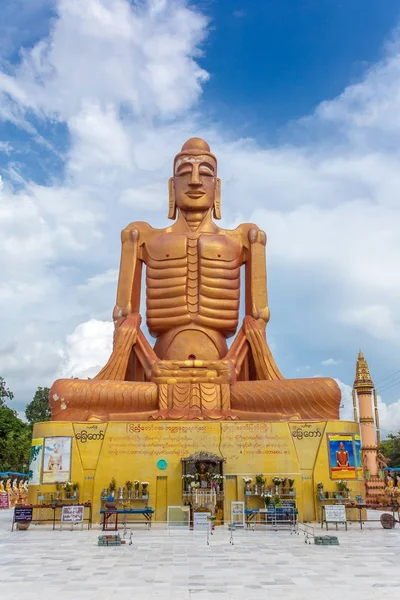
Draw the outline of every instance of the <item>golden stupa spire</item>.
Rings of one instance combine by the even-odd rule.
[[[354,382],[354,389],[358,391],[368,391],[373,389],[374,387],[369,370],[368,364],[360,348],[358,355],[356,366],[356,374]]]

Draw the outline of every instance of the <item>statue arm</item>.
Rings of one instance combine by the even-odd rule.
[[[139,347],[137,351],[141,354],[143,363],[145,363],[150,370],[152,362],[156,361],[156,356],[140,329],[141,318],[140,314],[141,276],[142,272],[141,247],[144,243],[147,231],[151,228],[147,223],[132,223],[121,232],[122,244],[119,278],[117,292],[117,301],[113,313],[113,318],[115,326],[113,348],[112,353],[107,363],[94,379],[101,380],[125,380],[132,349],[137,343],[139,338]]]
[[[139,313],[140,305],[141,283],[142,264],[139,258],[139,245],[140,235],[139,224],[133,223],[123,230],[121,236],[122,244],[119,277],[117,291],[117,298],[116,305],[113,312],[113,320],[116,322],[134,313]]]
[[[265,249],[267,240],[265,232],[261,231],[256,225],[248,225],[245,229],[246,235],[244,240],[244,246],[246,250],[246,261],[245,265],[246,281],[246,315],[251,316],[258,321],[262,323],[264,328],[270,317],[270,311],[268,305],[267,286],[266,263],[266,253]]]

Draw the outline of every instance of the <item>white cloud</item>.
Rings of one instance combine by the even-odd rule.
[[[125,0],[88,0],[83,3],[78,0],[58,0],[58,18],[54,21],[50,36],[36,44],[34,48],[22,52],[23,59],[14,76],[3,74],[0,80],[0,87],[8,97],[5,106],[18,118],[26,110],[32,110],[39,115],[67,121],[79,115],[90,103],[99,104],[101,110],[107,112],[110,107],[123,106],[144,118],[155,116],[170,117],[186,109],[201,93],[201,84],[209,75],[193,60],[204,37],[207,20],[203,15],[184,6],[183,2],[172,3],[165,1],[142,3],[133,6]]]
[[[115,297],[116,268],[119,260],[119,231],[131,220],[150,220],[155,227],[167,221],[167,182],[173,157],[184,140],[194,134],[207,138],[218,157],[223,184],[223,216],[229,227],[243,221],[257,221],[267,231],[273,337],[281,357],[291,355],[285,345],[291,343],[293,365],[310,363],[338,366],[322,360],[322,356],[334,356],[342,349],[329,347],[329,340],[337,335],[341,346],[348,346],[349,338],[358,349],[360,336],[365,336],[371,346],[384,341],[388,356],[396,356],[400,338],[400,287],[397,258],[400,254],[400,209],[397,202],[400,192],[400,49],[395,43],[388,47],[387,56],[356,85],[348,87],[339,98],[321,104],[314,113],[293,126],[297,143],[265,148],[248,139],[242,139],[212,123],[205,127],[197,102],[208,76],[197,63],[207,31],[207,18],[183,2],[155,1],[134,6],[126,0],[61,0],[49,34],[32,49],[23,50],[18,66],[0,74],[0,118],[14,122],[31,134],[33,140],[54,148],[54,140],[44,139],[40,124],[64,126],[68,142],[66,152],[55,149],[64,162],[63,174],[46,184],[23,179],[24,168],[10,163],[9,172],[15,179],[0,188],[0,251],[5,260],[0,297],[0,314],[5,316],[2,332],[3,348],[11,348],[3,372],[17,388],[29,364],[31,381],[42,385],[58,373],[85,376],[104,361],[112,340],[108,320]],[[97,334],[99,351],[90,362],[88,356]],[[303,350],[305,346],[318,355],[313,363]],[[291,333],[284,342],[279,334],[286,329]],[[46,374],[37,363],[46,359]],[[35,334],[27,332],[33,322],[37,328]]]
[[[112,338],[114,327],[112,322],[105,322],[92,319],[77,326],[73,332],[67,336],[65,350],[65,359],[58,374],[59,377],[65,377],[92,378],[98,373],[107,361],[111,352],[112,346]]]
[[[385,438],[390,434],[397,434],[400,430],[400,399],[389,404],[385,403],[380,395],[377,396],[378,404],[378,410],[381,436],[381,440]],[[338,380],[337,381],[342,393],[342,403],[340,413],[340,419],[352,421],[354,420],[352,393],[352,387]],[[359,418],[358,401],[356,401],[357,411],[358,418]]]
[[[328,359],[321,361],[321,365],[326,366],[335,366],[339,365],[341,361],[336,360],[332,358],[328,358]]]

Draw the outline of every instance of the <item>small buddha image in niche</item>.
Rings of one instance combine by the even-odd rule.
[[[197,471],[196,474],[196,481],[200,484],[200,488],[209,488],[210,486],[210,473],[208,472],[206,463],[202,462],[197,466],[196,464]]]

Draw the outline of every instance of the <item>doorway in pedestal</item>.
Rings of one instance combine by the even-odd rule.
[[[155,513],[155,521],[167,522],[167,476],[157,476],[156,485]]]

